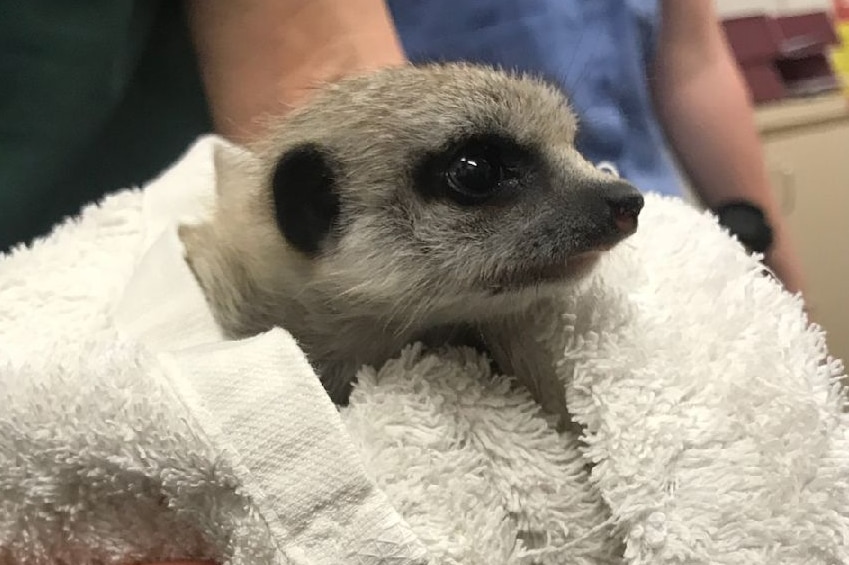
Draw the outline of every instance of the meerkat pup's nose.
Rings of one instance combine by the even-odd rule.
[[[623,234],[629,234],[636,231],[638,223],[638,217],[644,205],[644,199],[640,192],[634,187],[625,181],[617,181],[605,188],[604,198],[608,205],[616,228]]]

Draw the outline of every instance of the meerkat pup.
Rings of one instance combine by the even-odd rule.
[[[263,143],[252,148],[253,162],[222,185],[209,223],[180,229],[188,260],[224,333],[235,339],[282,326],[302,347],[334,402],[345,404],[357,371],[363,365],[379,366],[411,342],[475,344],[487,350],[504,373],[554,370],[529,366],[522,360],[530,345],[522,313],[542,298],[588,273],[599,255],[635,232],[643,200],[636,188],[587,162],[575,149],[576,120],[563,93],[543,81],[478,66],[453,64],[389,69],[324,87],[306,106],[284,118]],[[547,377],[526,376],[531,382]],[[537,398],[545,406],[552,399]]]

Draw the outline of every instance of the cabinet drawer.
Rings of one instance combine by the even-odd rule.
[[[764,143],[767,165],[799,252],[809,287],[808,301],[812,307],[814,319],[824,327],[828,334],[828,341],[833,355],[849,360],[849,253],[849,120],[823,123],[765,136]]]

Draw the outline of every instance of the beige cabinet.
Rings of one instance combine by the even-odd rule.
[[[813,310],[813,318],[824,327],[832,354],[849,362],[849,102],[837,95],[808,100],[790,101],[760,108],[756,114],[763,141],[767,164],[799,251],[810,287],[807,298]]]

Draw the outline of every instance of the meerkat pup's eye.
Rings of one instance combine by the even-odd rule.
[[[478,145],[470,145],[458,151],[446,170],[445,175],[448,187],[463,200],[479,201],[484,200],[498,191],[505,174],[504,166],[497,152],[493,147]]]

